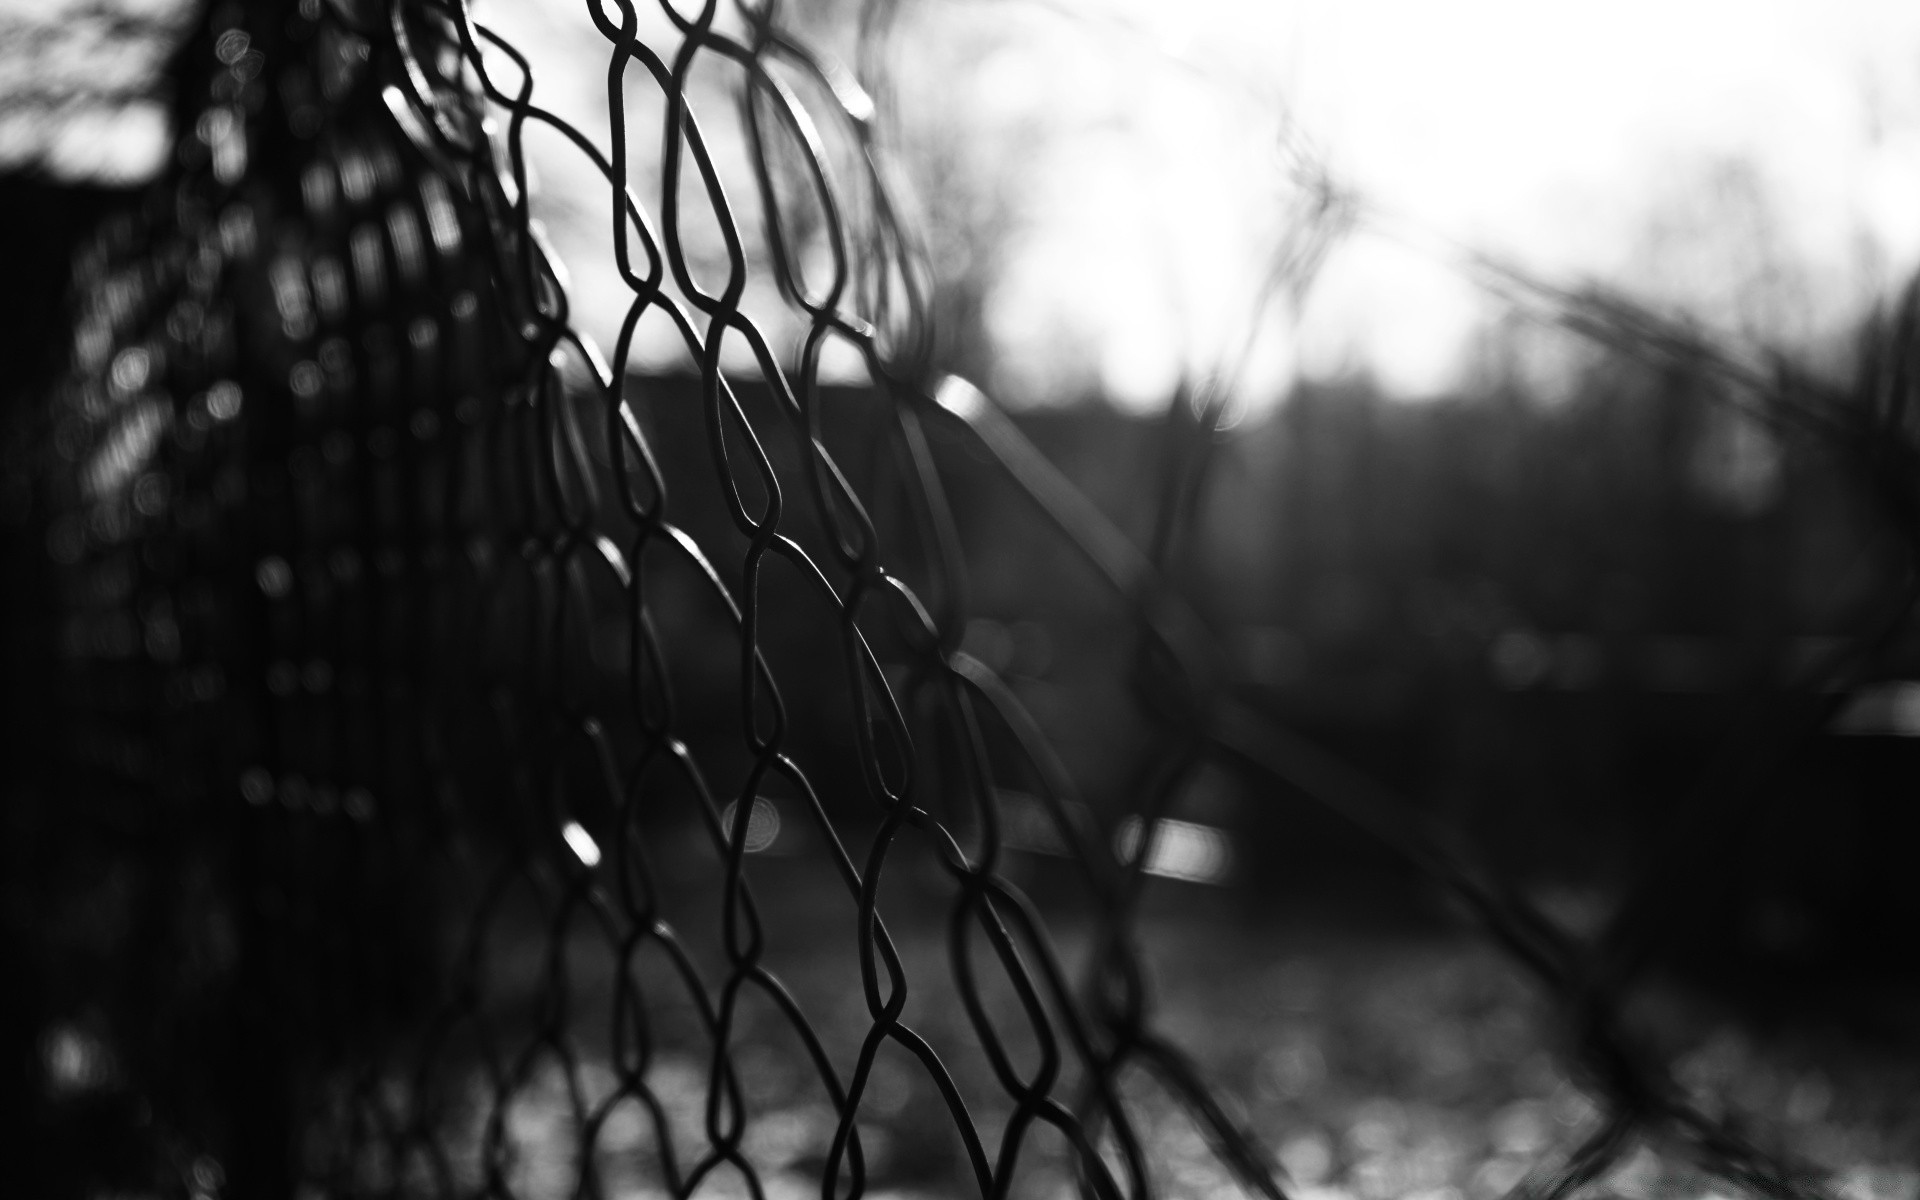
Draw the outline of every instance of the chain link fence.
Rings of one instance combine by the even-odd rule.
[[[94,237],[77,263],[72,373],[9,444],[16,513],[26,514],[21,627],[50,694],[21,701],[14,732],[64,765],[21,774],[15,887],[55,924],[27,951],[44,1012],[92,1010],[111,1068],[61,1042],[33,1046],[57,1081],[111,1069],[118,1108],[86,1116],[86,1150],[43,1128],[47,1154],[85,1157],[76,1194],[565,1196],[1184,1195],[1162,1148],[1173,1123],[1196,1130],[1215,1168],[1203,1190],[1289,1193],[1268,1148],[1158,1024],[1136,925],[1158,833],[1201,768],[1222,763],[1331,811],[1452,897],[1536,983],[1563,1023],[1565,1060],[1600,1113],[1576,1146],[1547,1153],[1516,1194],[1574,1195],[1644,1141],[1680,1150],[1731,1187],[1778,1198],[1822,1195],[1822,1176],[1700,1107],[1622,1023],[1700,831],[1730,828],[1782,749],[1815,732],[1907,629],[1912,583],[1811,681],[1790,723],[1735,745],[1674,822],[1671,848],[1599,934],[1575,937],[1481,860],[1459,832],[1251,707],[1182,580],[1188,531],[1206,494],[1223,399],[1184,395],[1166,416],[1151,538],[1132,542],[969,383],[933,377],[929,279],[882,171],[872,103],[846,72],[783,36],[774,4],[638,11],[623,0],[587,6],[607,45],[610,142],[601,146],[540,107],[525,58],[456,4],[301,1],[298,5],[216,3],[182,52],[178,153],[164,180]],[[1091,804],[1017,693],[963,646],[970,580],[933,436],[967,439],[1097,573],[1126,614],[1136,726],[1127,797]],[[1749,364],[1624,302],[1478,263],[1496,288],[1630,354],[1706,371],[1756,414],[1836,453],[1914,544],[1911,302],[1856,396],[1835,395],[1779,364]],[[526,142],[542,128],[594,163],[631,308],[606,355],[581,334],[530,207]],[[1008,881],[1010,794],[1032,797],[1016,836],[1062,853],[1045,912]],[[683,387],[628,372],[639,323],[669,324],[700,373]],[[750,151],[758,229],[722,184],[707,130],[735,119]],[[767,275],[805,333],[784,355],[741,308],[751,275]],[[1330,202],[1309,220],[1280,285],[1299,285],[1350,215]],[[737,78],[735,114],[695,113],[686,81],[712,66]],[[628,191],[630,141],[664,142],[661,196]],[[725,248],[723,270],[690,261],[681,231],[710,218]],[[851,349],[872,386],[827,386],[822,359]],[[759,854],[783,816],[812,850],[789,858]],[[657,90],[660,122],[630,129],[625,97]]]

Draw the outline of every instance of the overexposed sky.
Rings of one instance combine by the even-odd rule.
[[[1517,0],[913,0],[900,6],[895,77],[901,121],[894,149],[926,210],[956,223],[946,237],[990,264],[985,324],[995,377],[981,381],[1014,404],[1054,403],[1098,390],[1126,407],[1157,407],[1180,379],[1225,372],[1251,347],[1241,380],[1245,403],[1260,408],[1298,377],[1365,368],[1406,396],[1434,394],[1454,383],[1493,310],[1447,261],[1454,245],[1489,251],[1557,281],[1597,278],[1735,333],[1811,343],[1845,329],[1920,263],[1920,5],[1886,0],[1620,0],[1605,6]],[[105,46],[71,0],[21,0],[0,63],[0,164],[41,162],[66,175],[124,182],[159,165],[164,124],[156,104],[50,114],[24,97],[90,80],[127,87],[152,70],[157,50]],[[626,293],[609,264],[605,185],[554,137],[534,139],[538,206],[570,267],[585,325],[610,342]],[[604,45],[575,0],[478,0],[475,10],[531,52],[537,99],[604,139]],[[1321,172],[1362,200],[1363,222],[1336,244],[1302,303],[1257,303],[1274,261],[1300,230],[1305,177]],[[753,194],[721,76],[698,99],[732,193],[750,214]],[[629,90],[640,197],[657,215],[658,98],[636,82]],[[842,49],[853,6],[786,1],[797,23]],[[124,0],[127,13],[176,29],[186,10],[180,0]],[[662,328],[642,337],[635,363],[665,364],[675,353]],[[748,301],[779,336],[783,310],[767,286]],[[61,31],[54,42],[19,35],[34,25]],[[671,28],[660,18],[641,32],[664,40]]]
[[[1845,326],[1920,259],[1920,6],[1869,1],[1814,3],[1636,0],[1599,7],[1523,0],[1302,0],[1193,0],[1173,6],[1135,0],[928,5],[910,32],[937,39],[948,23],[1014,27],[955,100],[972,107],[990,138],[1022,118],[1063,131],[1025,168],[1030,220],[995,313],[1014,391],[1060,387],[1059,346],[1075,347],[1122,403],[1155,404],[1182,369],[1203,373],[1232,358],[1273,246],[1298,149],[1363,198],[1373,218],[1337,248],[1299,311],[1269,311],[1248,386],[1269,395],[1294,371],[1322,374],[1362,366],[1410,396],[1445,389],[1492,310],[1444,260],[1450,242],[1494,252],[1554,279],[1596,277],[1734,332],[1814,338]],[[1014,97],[978,98],[1011,79]],[[1785,298],[1758,299],[1764,278]]]

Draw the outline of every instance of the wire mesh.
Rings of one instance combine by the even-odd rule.
[[[36,477],[75,813],[85,854],[43,869],[81,882],[131,864],[76,991],[111,995],[109,1023],[142,1102],[123,1175],[173,1193],[506,1196],[859,1194],[913,1186],[937,1194],[1145,1196],[1175,1190],[1157,1146],[1174,1113],[1199,1131],[1216,1169],[1206,1186],[1285,1194],[1269,1152],[1158,1025],[1136,931],[1147,865],[1176,797],[1203,764],[1224,761],[1329,808],[1456,897],[1565,1019],[1567,1059],[1601,1112],[1580,1143],[1516,1185],[1519,1195],[1571,1195],[1644,1139],[1682,1148],[1710,1174],[1764,1196],[1818,1195],[1819,1180],[1704,1111],[1622,1027],[1621,1008],[1660,928],[1661,864],[1599,938],[1576,939],[1478,859],[1458,833],[1235,698],[1227,657],[1181,588],[1186,534],[1205,493],[1222,402],[1184,397],[1168,414],[1153,536],[1137,547],[969,383],[932,378],[927,272],[882,172],[872,103],[848,74],[783,35],[774,4],[660,8],[673,35],[655,44],[626,0],[588,6],[607,47],[608,138],[604,146],[539,106],[527,60],[457,4],[216,4],[187,46],[177,160],[139,209],[106,227],[79,261],[73,374],[24,442],[53,448]],[[1131,683],[1142,717],[1128,796],[1093,806],[1012,689],[963,645],[968,574],[929,430],[965,431],[1106,582],[1133,630]],[[1877,409],[1837,403],[1807,383],[1714,359],[1706,343],[1487,265],[1500,282],[1641,351],[1708,362],[1774,415],[1814,414],[1829,442],[1882,458],[1908,446],[1903,359],[1889,360]],[[529,133],[565,137],[596,171],[630,308],[607,356],[578,331],[563,278],[530,214]],[[1089,923],[1056,930],[1006,874],[1010,790],[1030,793]],[[727,190],[688,79],[715,64],[733,71],[760,227]],[[667,322],[699,367],[697,383],[642,382],[628,367],[641,321]],[[758,276],[805,325],[795,352],[781,354],[742,306]],[[1857,675],[1908,622],[1910,591],[1835,669]],[[652,136],[664,147],[658,197],[628,190],[630,143]],[[791,863],[755,854],[783,813],[819,851]],[[1689,810],[1736,821],[1743,783],[1722,773]],[[858,355],[873,386],[849,392],[821,381],[835,345]],[[1308,272],[1347,217],[1330,205],[1294,255]],[[725,251],[716,262],[688,253],[684,231],[710,220]],[[1892,513],[1910,515],[1910,469],[1881,470]],[[659,101],[654,128],[629,119],[634,88]]]

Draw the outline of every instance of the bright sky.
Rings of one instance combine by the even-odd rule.
[[[1060,0],[1057,7],[1013,1],[927,8],[923,26],[985,22],[1006,29],[954,105],[992,138],[1025,120],[1056,131],[1031,159],[1024,245],[992,311],[1015,393],[1045,394],[1090,362],[1116,400],[1146,406],[1160,402],[1181,370],[1214,370],[1239,347],[1289,187],[1278,149],[1286,113],[1299,140],[1384,216],[1336,249],[1301,310],[1270,312],[1248,383],[1256,405],[1294,372],[1327,373],[1365,364],[1394,389],[1413,396],[1445,389],[1491,309],[1433,250],[1451,238],[1565,280],[1594,275],[1727,328],[1812,337],[1843,327],[1920,260],[1920,6],[1864,0],[1819,3],[1629,0],[1600,7],[1521,0],[1187,0]],[[1761,297],[1770,267],[1785,298]],[[1075,347],[1083,363],[1062,362],[1059,346]]]
[[[1560,281],[1593,276],[1721,325],[1810,342],[1844,329],[1920,263],[1920,4],[1883,0],[1619,0],[1602,7],[1528,0],[918,0],[902,7],[897,75],[904,125],[897,149],[909,170],[945,154],[966,197],[926,197],[930,207],[967,213],[977,245],[999,245],[986,317],[997,377],[982,381],[1013,403],[1048,403],[1098,388],[1124,406],[1158,406],[1181,376],[1220,371],[1253,345],[1242,391],[1257,408],[1299,376],[1366,368],[1406,396],[1434,394],[1454,382],[1493,309],[1443,259],[1449,241],[1491,251]],[[68,175],[124,180],[151,171],[161,158],[158,108],[68,109],[64,127],[24,98],[83,79],[137,83],[154,51],[108,53],[72,15],[77,0],[29,0],[5,25],[64,29],[60,57],[31,37],[10,36],[0,60],[0,163],[41,161]],[[603,46],[580,5],[552,0],[481,0],[477,10],[534,53],[539,100],[603,133]],[[586,323],[608,341],[625,306],[605,246],[604,187],[555,142],[535,158],[546,185],[536,197],[571,268]],[[1301,163],[1314,162],[1366,200],[1371,219],[1335,247],[1302,305],[1272,304],[1254,321],[1263,279],[1298,218]],[[163,25],[178,22],[182,0],[124,0],[124,10]],[[658,336],[640,346],[638,362],[662,361],[672,349]],[[773,321],[779,306],[767,293],[751,299]],[[820,23],[816,8],[788,0],[790,11]],[[726,104],[702,109],[725,125]]]

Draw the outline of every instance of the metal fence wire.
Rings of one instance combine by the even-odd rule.
[[[1518,1191],[1557,1197],[1593,1181],[1642,1139],[1682,1149],[1710,1174],[1769,1197],[1817,1195],[1815,1178],[1704,1111],[1621,1029],[1620,1006],[1659,923],[1633,901],[1603,937],[1576,940],[1494,875],[1449,830],[1235,699],[1225,658],[1174,582],[1220,411],[1185,402],[1168,419],[1156,536],[1136,547],[964,382],[932,380],[927,273],[879,168],[871,103],[848,76],[782,34],[775,1],[660,8],[676,37],[652,46],[628,0],[587,5],[606,42],[610,140],[603,146],[540,107],[524,58],[458,4],[432,0],[217,2],[184,50],[176,159],[141,205],[100,232],[78,262],[72,373],[21,443],[44,536],[61,754],[79,765],[36,797],[51,831],[30,870],[77,913],[46,1003],[96,1006],[130,1109],[88,1150],[104,1183],[167,1194],[548,1197],[863,1194],[911,1186],[941,1194],[1143,1196],[1182,1191],[1155,1149],[1162,1124],[1187,1121],[1212,1153],[1212,1186],[1280,1197],[1289,1183],[1156,1021],[1134,928],[1156,828],[1201,763],[1222,760],[1334,810],[1452,893],[1533,977],[1564,1019],[1566,1058],[1600,1114],[1579,1145],[1549,1151]],[[929,427],[972,437],[1104,578],[1130,614],[1141,728],[1131,797],[1091,807],[1011,688],[961,647],[967,578]],[[541,126],[571,141],[605,180],[613,253],[632,297],[620,338],[605,357],[576,329],[565,283],[530,216],[525,140]],[[1006,876],[1005,789],[1035,795],[1090,926],[1057,934]],[[737,222],[687,81],[712,65],[734,71],[761,229]],[[668,321],[699,368],[697,388],[650,394],[627,367],[640,321]],[[833,343],[857,352],[873,381],[849,444],[830,452],[820,365]],[[758,271],[806,326],[797,354],[780,354],[741,307]],[[801,861],[749,855],[780,811],[819,851]],[[719,226],[725,261],[706,275],[682,242],[692,206]],[[664,145],[660,195],[629,192],[629,142]],[[1811,394],[1769,375],[1753,391],[1781,413]],[[626,96],[657,91],[658,125],[630,125]],[[1897,403],[1845,427],[1876,447]],[[1619,328],[1638,347],[1685,354],[1644,329]]]

